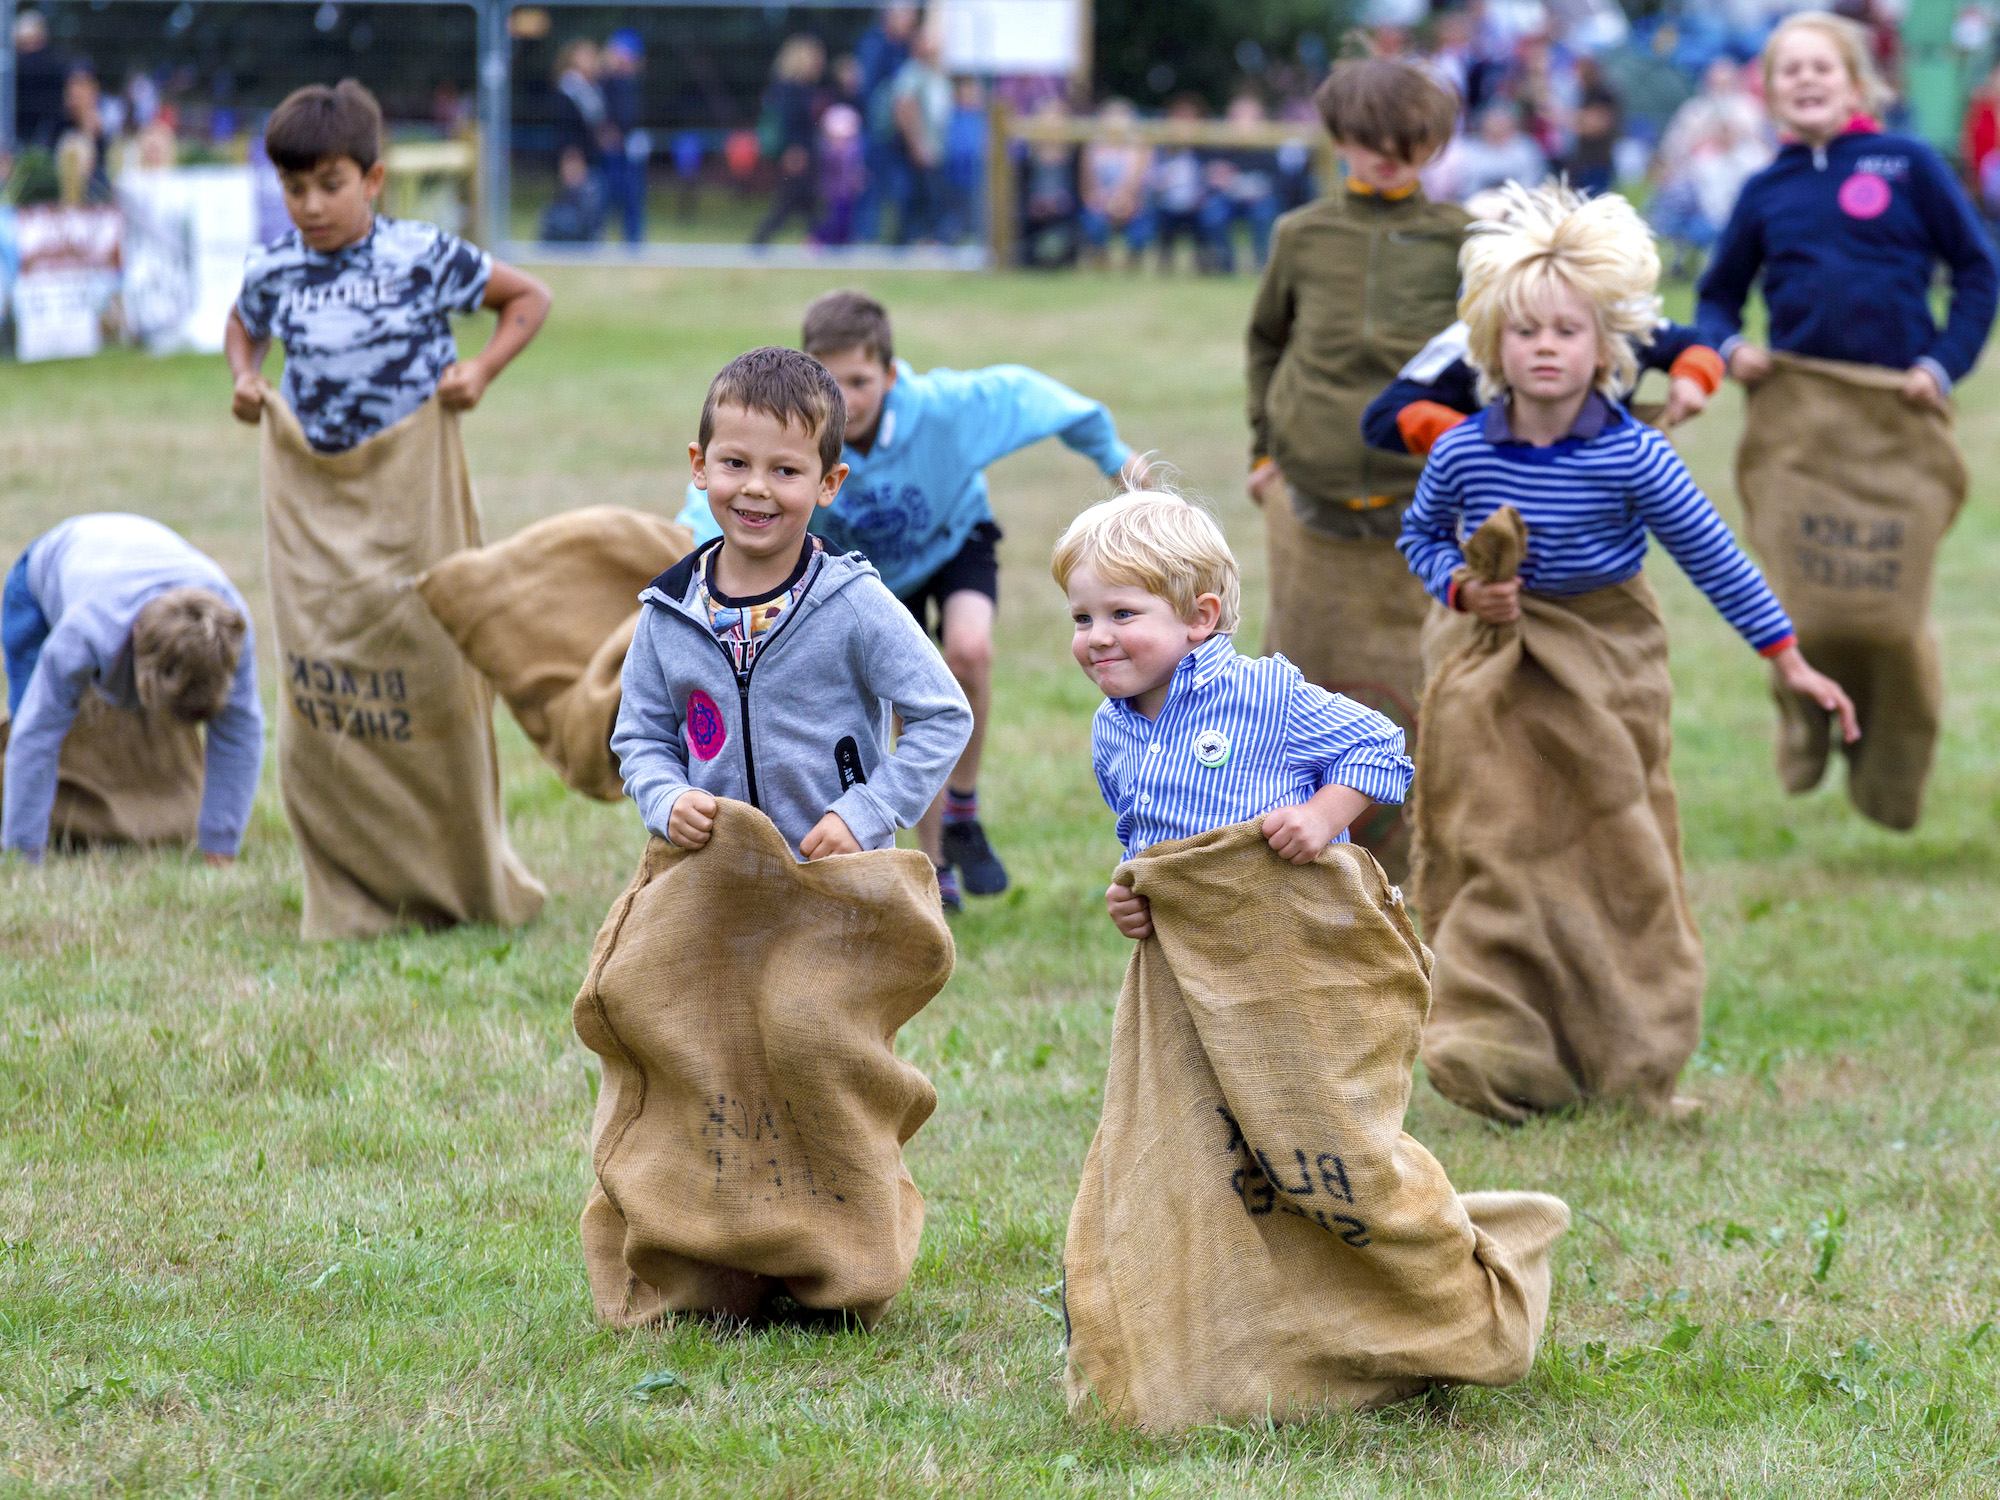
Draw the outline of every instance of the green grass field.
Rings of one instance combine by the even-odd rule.
[[[1699,1124],[1673,1129],[1599,1112],[1502,1131],[1418,1089],[1408,1125],[1465,1188],[1545,1188],[1572,1204],[1546,1342],[1531,1377],[1508,1391],[1461,1390],[1377,1414],[1161,1440],[1071,1423],[1063,1412],[1058,1288],[1065,1217],[1097,1113],[1113,1004],[1126,953],[1099,900],[1117,851],[1087,765],[1093,691],[1066,654],[1067,621],[1044,564],[1056,529],[1105,484],[1053,443],[993,471],[1008,564],[986,805],[1017,888],[958,921],[958,973],[901,1041],[941,1095],[909,1158],[931,1212],[913,1281],[874,1335],[595,1328],[577,1242],[594,1066],[568,1019],[592,935],[643,845],[633,811],[568,795],[502,717],[511,834],[552,895],[537,926],[305,948],[295,940],[301,877],[270,774],[240,864],[212,872],[180,853],[108,853],[0,871],[0,1494],[1119,1495],[1989,1496],[2000,1492],[2000,565],[2000,384],[1971,380],[1962,429],[1976,488],[1943,559],[1938,599],[1952,696],[1925,824],[1899,837],[1860,822],[1836,786],[1790,801],[1774,782],[1763,668],[1664,559],[1652,569],[1672,622],[1689,881],[1711,960],[1707,1039],[1683,1085],[1711,1105]],[[605,271],[561,275],[549,328],[465,426],[491,536],[585,502],[677,510],[701,393],[721,362],[750,344],[788,340],[818,278]],[[1245,562],[1252,647],[1262,609],[1262,528],[1242,494],[1241,336],[1248,280],[876,278],[916,366],[1024,360],[1109,400],[1135,443],[1162,451],[1213,499]],[[264,610],[254,434],[231,423],[221,362],[113,356],[62,366],[0,367],[0,559],[68,513],[125,508],[162,518],[218,557]],[[1682,446],[1725,512],[1740,402],[1726,394]]]

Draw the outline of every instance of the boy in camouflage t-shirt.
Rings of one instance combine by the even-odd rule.
[[[315,451],[343,452],[397,423],[435,395],[448,409],[470,409],[497,373],[533,338],[548,310],[550,297],[542,283],[430,224],[376,218],[374,207],[386,174],[380,155],[381,115],[372,95],[351,79],[333,88],[317,85],[295,91],[274,111],[266,131],[267,152],[280,173],[294,230],[249,254],[242,291],[227,323],[226,348],[235,382],[232,411],[253,425],[262,415],[261,369],[274,337],[286,346],[283,395]],[[460,362],[447,315],[497,309],[499,325],[480,355]]]

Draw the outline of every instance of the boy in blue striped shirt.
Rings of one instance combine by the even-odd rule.
[[[1106,698],[1092,725],[1093,766],[1125,854],[1255,818],[1272,849],[1295,864],[1308,864],[1375,801],[1401,803],[1413,775],[1399,727],[1359,703],[1312,685],[1283,656],[1248,658],[1237,655],[1230,637],[1239,624],[1239,567],[1213,517],[1174,495],[1140,490],[1091,507],[1074,520],[1055,549],[1052,572],[1068,596],[1075,627],[1072,653]],[[1115,884],[1107,892],[1107,908],[1122,934],[1140,940],[1153,933],[1147,900]]]

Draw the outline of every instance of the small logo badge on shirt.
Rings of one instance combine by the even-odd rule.
[[[704,761],[712,760],[721,752],[727,737],[724,721],[715,701],[703,690],[695,689],[689,696],[686,707],[685,722],[689,747],[697,758]]]
[[[1230,739],[1219,730],[1210,729],[1202,732],[1196,739],[1193,747],[1195,758],[1200,765],[1210,769],[1221,768],[1228,760],[1232,749]]]
[[[1837,194],[1837,200],[1842,210],[1851,217],[1864,220],[1876,218],[1886,212],[1892,202],[1892,192],[1888,182],[1881,175],[1861,170],[1845,180]]]

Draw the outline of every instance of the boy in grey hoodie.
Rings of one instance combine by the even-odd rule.
[[[734,798],[763,809],[801,859],[889,847],[898,826],[912,827],[936,797],[971,734],[972,716],[964,694],[923,631],[860,554],[836,554],[806,528],[815,510],[832,502],[843,480],[844,402],[825,367],[799,351],[770,347],[751,351],[727,365],[711,386],[690,453],[695,486],[705,490],[722,534],[650,584],[623,673],[623,700],[611,747],[647,827],[682,848],[699,849],[710,840],[718,796]],[[892,754],[891,712],[903,722]]]

